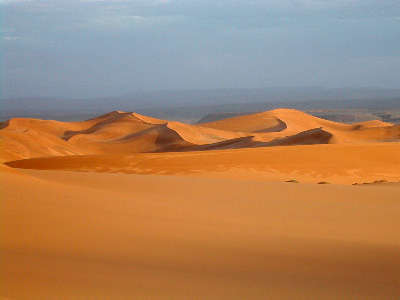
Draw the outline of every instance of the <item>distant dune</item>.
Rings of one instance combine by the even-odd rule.
[[[355,143],[395,141],[400,141],[400,125],[395,125],[378,121],[371,121],[353,124],[345,124],[324,120],[293,109],[277,109],[270,111],[234,117],[214,122],[197,125],[191,125],[152,118],[135,113],[116,111],[83,122],[65,122],[31,119],[12,119],[2,124],[0,135],[2,145],[0,156],[2,161],[48,156],[72,155],[115,154],[126,154],[142,152],[157,152],[201,150],[251,147],[340,143]]]
[[[197,121],[197,124],[214,122],[217,121],[242,115],[251,114],[251,112],[246,113],[238,112],[232,112],[230,113],[216,113],[208,114],[203,117]]]
[[[22,168],[60,169],[94,171],[105,170],[112,172],[171,174],[188,173],[207,174],[211,172],[216,173],[223,169],[226,173],[239,174],[249,173],[247,176],[254,177],[251,170],[261,172],[258,176],[281,181],[289,176],[295,176],[299,180],[310,182],[325,180],[335,183],[344,183],[365,182],[369,180],[382,180],[399,181],[400,125],[395,125],[377,120],[351,124],[339,123],[321,119],[293,109],[277,109],[270,111],[238,116],[199,125],[192,125],[153,118],[134,113],[116,111],[81,122],[64,122],[29,119],[12,119],[3,124],[0,134],[2,145],[0,158],[10,166]],[[159,166],[153,165],[153,161],[166,163]],[[311,148],[303,148],[299,145],[316,145]],[[162,153],[156,155],[138,153]],[[171,153],[173,152],[187,152],[188,154]],[[326,144],[337,144],[327,148]],[[209,152],[216,149],[223,152]],[[193,150],[203,152],[194,154]],[[244,149],[239,152],[232,149]],[[257,147],[261,150],[250,150]]]
[[[252,133],[259,141],[269,141],[272,139],[286,137],[319,128],[331,134],[332,138],[329,143],[377,142],[384,141],[400,140],[400,126],[387,123],[378,120],[374,121],[370,121],[353,124],[347,124],[330,121],[318,118],[307,114],[297,110],[289,109],[278,109],[270,111],[231,118],[209,123],[204,123],[200,126],[215,128],[225,130],[232,130]]]

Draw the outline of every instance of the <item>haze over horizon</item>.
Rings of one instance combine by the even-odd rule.
[[[2,18],[1,35],[1,98],[22,97],[45,97],[92,98],[123,95],[138,91],[209,89],[228,88],[262,88],[280,86],[366,87],[397,88],[400,66],[400,2],[392,0],[343,0],[323,1],[319,0],[275,1],[193,1],[171,0],[84,1],[2,0],[0,4]]]

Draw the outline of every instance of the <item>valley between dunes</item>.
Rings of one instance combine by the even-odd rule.
[[[400,125],[374,121],[352,124],[343,124],[320,119],[296,110],[278,109],[204,124],[193,125],[157,119],[134,113],[117,111],[81,122],[64,122],[30,119],[12,119],[2,123],[0,131],[1,245],[0,298],[11,299],[400,299]]]

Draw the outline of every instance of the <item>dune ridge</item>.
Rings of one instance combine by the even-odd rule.
[[[191,125],[173,121],[162,120],[134,113],[119,111],[115,111],[81,122],[62,122],[51,120],[42,120],[18,118],[4,122],[0,131],[0,139],[2,144],[0,156],[2,161],[48,156],[104,154],[113,153],[125,154],[147,152],[191,151],[198,150],[281,146],[285,145],[363,143],[394,141],[400,141],[400,125],[395,125],[378,121],[371,121],[353,124],[344,124],[321,119],[293,109],[277,109],[269,111],[235,117],[214,122]]]
[[[214,122],[192,125],[174,121],[162,120],[129,112],[115,111],[81,122],[62,122],[47,120],[23,119],[12,119],[5,123],[0,131],[1,147],[1,160],[9,166],[17,168],[46,169],[135,173],[140,174],[185,174],[210,175],[239,176],[284,181],[294,179],[304,182],[323,182],[351,184],[384,180],[394,182],[400,181],[400,163],[398,154],[400,150],[400,126],[378,121],[347,124],[324,120],[293,109],[276,109],[270,111],[234,117]]]

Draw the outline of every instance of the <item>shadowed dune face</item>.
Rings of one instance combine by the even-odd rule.
[[[130,114],[123,114],[116,115],[112,115],[108,118],[104,118],[102,121],[97,122],[92,126],[83,130],[75,131],[65,131],[62,138],[67,141],[71,139],[72,137],[85,134],[85,135],[96,134],[101,136],[102,134],[106,136],[102,138],[107,138],[107,130],[112,138],[114,133],[122,134],[126,129],[126,133],[135,132],[149,128],[152,124],[146,123],[135,117]]]
[[[297,134],[283,138],[279,138],[267,143],[262,143],[258,146],[276,146],[299,145],[323,144],[329,143],[333,135],[330,133],[320,128],[316,128],[301,132]]]
[[[281,137],[276,138],[268,142],[264,142],[256,139],[255,136],[247,136],[234,139],[226,140],[221,142],[196,146],[189,147],[183,150],[188,151],[215,150],[232,149],[246,148],[265,147],[279,146],[300,145],[327,144],[331,141],[333,135],[330,133],[321,129],[322,128],[317,128],[301,132],[297,134],[291,136]]]

